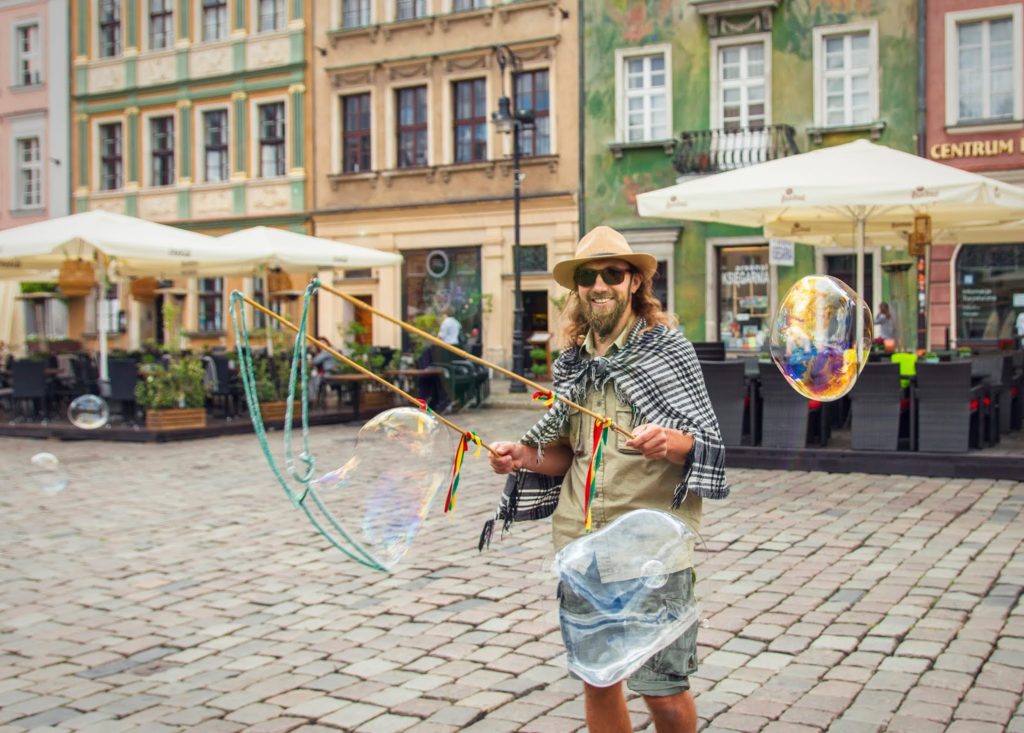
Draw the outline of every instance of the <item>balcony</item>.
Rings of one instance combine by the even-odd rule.
[[[772,125],[754,129],[724,129],[685,131],[680,133],[676,141],[673,164],[679,175],[686,176],[712,174],[745,167],[800,153],[795,141],[795,129],[788,125]]]

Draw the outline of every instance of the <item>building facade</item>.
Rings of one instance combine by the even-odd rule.
[[[500,132],[491,120],[504,96],[512,113],[521,110],[534,121],[520,133],[521,204],[518,231],[522,247],[522,287],[526,334],[554,330],[558,289],[548,275],[554,260],[571,254],[578,236],[578,29],[575,3],[541,0],[498,2],[479,0],[349,0],[315,4],[313,74],[315,154],[314,219],[316,235],[403,254],[403,269],[338,272],[338,287],[408,321],[449,311],[459,320],[470,345],[479,344],[485,357],[507,365],[511,362],[514,291],[513,243],[515,239],[513,135]],[[320,332],[334,339],[357,314],[334,297],[324,296],[320,305]],[[380,321],[366,321],[374,343],[399,347],[404,339],[397,327]]]
[[[995,2],[980,0],[933,0],[929,5],[926,34],[927,107],[926,138],[928,158],[1018,185],[1024,185],[1024,2]],[[1024,241],[957,246],[936,241],[929,251],[929,341],[934,347],[948,344],[992,346],[1024,336]]]
[[[71,9],[72,87],[72,178],[74,211],[104,209],[217,235],[259,224],[308,232],[310,136],[306,133],[311,101],[307,91],[307,0],[73,0]],[[195,278],[166,284],[155,300],[130,298],[124,283],[114,284],[103,293],[71,301],[71,329],[89,346],[99,318],[106,318],[112,347],[135,348],[148,339],[162,340],[164,305],[172,305],[193,348],[231,342],[227,296],[235,287],[265,299],[265,278]]]
[[[0,0],[0,46],[7,50],[0,54],[0,159],[8,162],[0,168],[0,228],[15,226],[69,213],[69,156],[68,51],[68,18],[66,2],[39,0]],[[66,320],[62,303],[43,300],[28,304],[15,300],[17,285],[0,283],[0,342],[19,345],[24,337],[24,328],[56,337],[66,336]]]
[[[652,253],[659,259],[660,295],[692,341],[724,341],[729,352],[740,353],[762,349],[774,305],[795,281],[810,273],[830,274],[854,284],[854,250],[795,245],[792,265],[769,263],[769,244],[759,230],[637,217],[635,195],[680,181],[864,137],[912,153],[915,149],[917,65],[915,0],[793,3],[776,0],[693,0],[683,3],[634,3],[623,5],[587,1],[584,29],[585,97],[584,228],[604,223],[622,229],[635,248]],[[912,273],[888,263],[906,259],[905,247],[867,251],[865,299],[873,309],[882,299],[892,302],[906,344],[913,345]]]

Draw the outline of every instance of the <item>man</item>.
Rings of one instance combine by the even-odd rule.
[[[448,310],[442,312],[443,319],[440,326],[438,335],[441,340],[450,345],[459,346],[462,329],[460,322],[452,316]]]
[[[567,304],[566,346],[554,366],[554,391],[633,432],[632,440],[612,432],[595,478],[591,520],[596,530],[628,511],[644,507],[671,511],[695,531],[699,531],[703,498],[724,498],[728,493],[724,469],[724,452],[717,421],[711,408],[695,353],[654,297],[651,283],[657,264],[653,255],[634,253],[621,233],[602,225],[579,241],[574,258],[558,263],[552,272],[556,281],[571,290]],[[565,475],[553,503],[552,531],[556,551],[585,533],[583,491],[591,456],[593,420],[557,402],[519,443],[496,443],[490,461],[493,471],[503,475],[522,469],[551,476]],[[696,731],[697,718],[688,678],[696,669],[696,624],[629,678],[628,687],[643,696],[659,733]],[[584,684],[586,718],[590,732],[632,731],[621,682],[605,688]],[[547,516],[535,494],[533,507],[522,509],[522,497],[504,497],[499,513],[506,521]],[[671,568],[669,583],[684,603],[693,601],[692,556],[682,566]],[[568,599],[560,590],[560,604],[579,613],[579,598]]]
[[[875,338],[886,340],[895,338],[895,327],[889,305],[886,301],[879,303],[877,315],[875,317],[874,322],[877,327],[875,334]]]

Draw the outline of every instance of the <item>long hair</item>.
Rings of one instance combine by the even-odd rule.
[[[645,331],[658,325],[664,325],[669,328],[675,328],[677,324],[676,316],[663,310],[660,302],[653,294],[652,277],[641,277],[641,285],[631,297],[631,308],[635,316],[646,321]],[[577,289],[573,289],[568,295],[562,313],[562,321],[566,324],[563,333],[563,347],[570,347],[582,343],[590,327],[584,313]],[[633,274],[641,274],[632,269]]]

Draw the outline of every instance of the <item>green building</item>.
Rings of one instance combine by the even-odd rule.
[[[729,352],[759,351],[765,338],[771,306],[798,278],[818,272],[854,283],[854,250],[795,245],[792,265],[769,263],[769,244],[759,230],[719,225],[640,218],[636,212],[636,194],[686,180],[864,137],[912,153],[915,149],[917,79],[916,8],[915,0],[800,0],[676,0],[672,2],[588,2],[584,22],[584,85],[582,122],[585,144],[582,231],[602,223],[623,230],[633,247],[659,258],[659,295],[692,341],[724,341]],[[904,248],[867,252],[865,299],[872,308],[887,298],[901,323],[900,340],[913,343],[914,315],[910,273],[897,263],[908,258]]]

